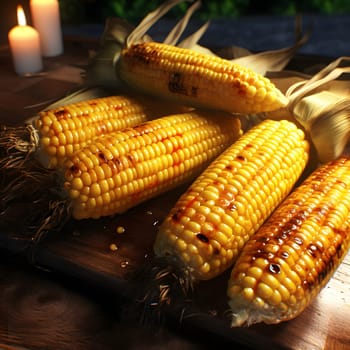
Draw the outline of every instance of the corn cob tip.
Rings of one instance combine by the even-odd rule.
[[[267,323],[276,323],[276,319],[279,320],[275,313],[269,312],[267,311],[265,312],[260,309],[257,310],[256,308],[252,307],[252,304],[248,302],[245,298],[239,296],[235,296],[235,298],[230,301],[229,304],[231,310],[234,310],[231,315],[231,328],[238,327],[246,326],[248,327],[254,324],[263,322]]]

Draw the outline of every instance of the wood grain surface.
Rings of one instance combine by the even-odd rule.
[[[74,280],[83,282],[101,289],[113,291],[116,297],[128,298],[129,288],[128,282],[135,271],[151,261],[152,253],[152,243],[159,223],[172,205],[181,191],[177,190],[150,201],[131,210],[126,214],[99,220],[90,220],[69,223],[63,231],[49,236],[36,246],[28,248],[27,255],[36,266],[69,276]],[[168,311],[168,316],[181,327],[193,329],[203,334],[212,333],[216,336],[258,349],[265,349],[268,341],[271,348],[281,348],[310,350],[315,349],[350,349],[350,335],[348,331],[350,323],[350,253],[328,284],[312,304],[297,319],[277,325],[259,325],[248,328],[230,329],[228,307],[226,303],[226,291],[227,273],[214,280],[200,283],[196,288],[191,302],[181,305],[176,305]],[[13,237],[17,232],[1,232],[2,236]],[[118,226],[123,226],[126,231],[121,234],[117,233]],[[110,244],[114,244],[119,248],[114,251],[110,249]],[[17,247],[15,242],[12,247]]]

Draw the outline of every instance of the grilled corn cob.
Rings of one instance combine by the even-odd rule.
[[[232,265],[245,243],[258,229],[275,208],[290,191],[302,172],[308,160],[308,144],[304,137],[304,133],[292,123],[287,121],[278,121],[266,120],[247,132],[235,143],[224,152],[203,172],[180,198],[174,207],[161,225],[154,244],[154,249],[156,256],[173,257],[191,274],[194,280],[206,280],[216,277]]]
[[[239,119],[226,116],[214,116],[210,119],[195,113],[188,113],[166,117],[99,138],[68,160],[66,164],[66,175],[65,187],[72,199],[74,218],[80,218],[99,217],[123,212],[134,205],[176,186],[196,175],[211,160],[220,153],[239,136],[240,125]]]
[[[26,159],[29,153],[34,154],[46,168],[55,168],[61,166],[66,158],[87,144],[97,136],[137,125],[147,120],[168,114],[183,111],[184,107],[167,104],[161,101],[153,101],[146,97],[121,95],[96,98],[70,104],[39,112],[37,117],[33,119],[29,125],[5,130],[0,137],[0,143],[6,152],[17,151],[17,157],[11,153],[0,161],[0,165],[5,167],[14,164],[16,159],[18,165],[22,165],[21,160]]]
[[[273,84],[270,80],[248,69],[218,57],[208,55],[190,50],[156,42],[142,42],[144,43],[131,44],[122,51],[117,67],[117,72],[122,80],[129,85],[142,91],[162,97],[175,99],[185,104],[238,113],[260,113],[279,109],[287,104],[287,99]]]
[[[60,212],[69,213],[76,219],[95,218],[121,213],[138,204],[193,178],[215,157],[239,137],[241,133],[240,119],[226,113],[212,112],[193,112],[169,116],[149,121],[132,128],[128,128],[96,138],[85,147],[75,152],[73,156],[67,158],[63,168],[58,170],[48,169],[46,179],[42,171],[37,174],[15,178],[0,194],[2,199],[2,209],[14,202],[14,195],[21,201],[29,187],[35,197],[28,199],[30,207],[42,205],[42,213],[49,206],[53,211],[55,208],[54,199],[58,205],[58,222],[67,218],[66,214],[60,218]],[[48,219],[48,224],[52,227],[53,221]],[[37,193],[32,189],[39,186]],[[45,180],[46,186],[41,188]]]
[[[304,310],[327,282],[346,254],[350,244],[350,159],[340,158],[318,169],[307,178],[276,210],[269,219],[245,246],[232,271],[228,286],[229,303],[233,314],[232,326],[248,325],[259,322],[276,323],[294,318]]]
[[[151,107],[150,100],[147,107],[147,99],[143,100],[128,96],[111,96],[92,100],[84,101],[51,110],[40,112],[39,117],[35,122],[35,126],[39,133],[39,138],[40,142],[39,146],[48,157],[48,166],[51,168],[62,165],[66,157],[71,155],[77,150],[85,146],[90,141],[97,136],[127,127],[131,127],[146,121],[147,117],[147,108]],[[156,113],[155,108],[151,113]]]

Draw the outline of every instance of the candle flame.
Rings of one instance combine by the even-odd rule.
[[[20,5],[18,5],[17,8],[17,16],[18,24],[21,26],[26,26],[26,19],[24,11],[22,6]]]

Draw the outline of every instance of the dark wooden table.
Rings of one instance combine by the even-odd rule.
[[[173,193],[132,210],[126,215],[96,222],[70,223],[62,233],[48,238],[33,251],[27,241],[7,238],[7,233],[16,233],[15,226],[7,232],[0,232],[0,349],[62,350],[69,349],[206,349],[227,346],[243,349],[245,344],[257,349],[267,348],[286,349],[350,349],[349,327],[350,323],[350,269],[349,256],[336,275],[310,308],[296,320],[277,326],[260,326],[249,329],[230,330],[224,317],[226,309],[223,285],[225,276],[202,286],[197,293],[198,309],[189,309],[180,316],[175,312],[161,325],[155,328],[141,326],[134,318],[124,318],[125,281],[130,270],[145,263],[150,252],[157,224],[162,218],[179,193]],[[66,94],[79,85],[81,72],[88,62],[89,53],[96,48],[96,40],[66,37],[64,55],[45,60],[45,71],[40,75],[26,78],[18,76],[14,73],[8,47],[2,47],[0,53],[0,123],[18,125],[54,100]],[[305,65],[311,60],[307,57],[300,57],[293,62],[294,66]],[[115,229],[120,224],[127,228],[126,235],[117,236]],[[115,252],[109,251],[110,243],[115,243],[122,248]],[[220,344],[210,345],[211,339]]]

